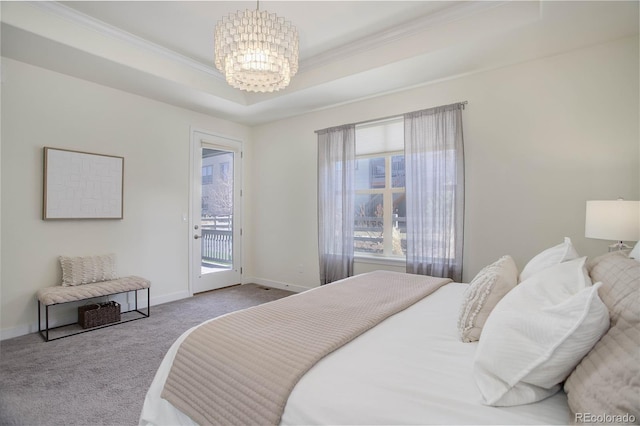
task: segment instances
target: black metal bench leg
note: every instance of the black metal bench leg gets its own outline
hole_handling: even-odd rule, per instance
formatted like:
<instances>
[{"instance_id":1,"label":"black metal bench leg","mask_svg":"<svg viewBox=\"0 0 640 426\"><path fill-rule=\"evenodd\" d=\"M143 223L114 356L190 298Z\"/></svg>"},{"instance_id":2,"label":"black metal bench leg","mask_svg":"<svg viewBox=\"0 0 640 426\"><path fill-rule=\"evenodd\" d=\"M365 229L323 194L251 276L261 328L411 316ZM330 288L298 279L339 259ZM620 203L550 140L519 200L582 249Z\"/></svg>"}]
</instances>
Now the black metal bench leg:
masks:
<instances>
[{"instance_id":1,"label":"black metal bench leg","mask_svg":"<svg viewBox=\"0 0 640 426\"><path fill-rule=\"evenodd\" d=\"M45 312L46 316L45 319L46 323L46 327L43 331L42 326L42 312L41 312L43 304L37 299L38 319L38 332L45 342L49 342L49 334L48 311L48 306L44 304L45 308Z\"/></svg>"},{"instance_id":2,"label":"black metal bench leg","mask_svg":"<svg viewBox=\"0 0 640 426\"><path fill-rule=\"evenodd\" d=\"M45 310L46 334L46 339L45 339L48 343L49 339L49 305L47 305L45 306Z\"/></svg>"},{"instance_id":3,"label":"black metal bench leg","mask_svg":"<svg viewBox=\"0 0 640 426\"><path fill-rule=\"evenodd\" d=\"M42 336L41 319L41 304L39 300L36 300L37 304L38 314L38 331L41 336Z\"/></svg>"}]
</instances>

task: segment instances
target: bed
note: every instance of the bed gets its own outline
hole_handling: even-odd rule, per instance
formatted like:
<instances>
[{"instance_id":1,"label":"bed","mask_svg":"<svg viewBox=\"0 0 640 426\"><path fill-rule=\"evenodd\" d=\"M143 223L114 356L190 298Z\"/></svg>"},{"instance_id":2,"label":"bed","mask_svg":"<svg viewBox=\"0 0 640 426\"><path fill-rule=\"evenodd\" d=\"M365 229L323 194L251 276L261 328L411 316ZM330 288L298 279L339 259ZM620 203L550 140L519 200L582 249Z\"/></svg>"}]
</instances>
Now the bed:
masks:
<instances>
[{"instance_id":1,"label":"bed","mask_svg":"<svg viewBox=\"0 0 640 426\"><path fill-rule=\"evenodd\" d=\"M555 262L568 271L570 264L582 265L575 268L592 271L587 286L592 287L590 294L602 295L588 299L606 315L588 327L601 329L581 341L584 353L571 362L570 373L564 376L559 384L539 387L539 375L529 374L530 379L512 400L502 398L501 402L489 404L487 395L492 394L482 387L482 359L488 356L499 364L512 364L499 359L506 350L497 355L482 346L491 344L491 330L504 335L510 334L494 324L491 317L509 316L505 294L498 298L492 314L482 320L486 332L479 341L463 342L461 317L475 281L486 284L495 292L499 286L495 280L486 280L491 264L469 284L447 282L439 284L431 293L384 319L338 348L324 355L297 379L278 418L281 425L320 424L568 424L576 421L597 420L621 423L635 423L639 417L638 349L640 338L637 302L640 285L640 263L621 253L605 256L585 266L586 258L576 260L577 254L568 252L566 242L540 254L528 264L529 270L525 275L534 275L547 282L549 278L531 269L547 269L547 275ZM213 319L184 333L168 351L147 394L140 419L140 425L199 424L192 418L163 396L163 391L183 342L197 329L220 320ZM408 274L376 272L359 276L360 281L401 280ZM297 298L306 293L308 297L331 290L319 288L281 300ZM199 417L199 423L247 423L241 420L206 421ZM622 328L626 343L608 335ZM523 396L540 399L529 403L511 403ZM617 361L613 372L605 354L612 353ZM485 302L492 297L485 289L477 295ZM595 364L602 359L609 365L604 373ZM508 396L519 386L510 382ZM477 309L472 309L475 321L481 318ZM519 273L514 285L523 285ZM513 295L513 286L501 292ZM217 405L214 397L204 405ZM591 413L602 417L579 417ZM594 310L587 318L598 318ZM423 278L412 275L413 282ZM340 281L329 286L341 286ZM546 365L542 369L554 370Z\"/></svg>"}]
</instances>

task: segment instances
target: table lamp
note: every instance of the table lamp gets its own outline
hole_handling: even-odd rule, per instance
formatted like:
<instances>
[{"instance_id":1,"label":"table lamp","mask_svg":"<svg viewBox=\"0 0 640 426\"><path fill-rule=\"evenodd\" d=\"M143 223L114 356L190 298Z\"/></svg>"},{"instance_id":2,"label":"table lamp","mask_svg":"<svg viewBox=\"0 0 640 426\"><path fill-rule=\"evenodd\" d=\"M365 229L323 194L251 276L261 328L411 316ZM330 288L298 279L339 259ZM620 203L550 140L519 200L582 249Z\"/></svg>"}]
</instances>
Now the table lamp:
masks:
<instances>
[{"instance_id":1,"label":"table lamp","mask_svg":"<svg viewBox=\"0 0 640 426\"><path fill-rule=\"evenodd\" d=\"M609 251L623 250L630 249L623 241L636 241L640 240L640 201L628 201L621 199L615 200L601 200L587 201L586 206L585 237L590 238L618 241L616 243L609 246Z\"/></svg>"}]
</instances>

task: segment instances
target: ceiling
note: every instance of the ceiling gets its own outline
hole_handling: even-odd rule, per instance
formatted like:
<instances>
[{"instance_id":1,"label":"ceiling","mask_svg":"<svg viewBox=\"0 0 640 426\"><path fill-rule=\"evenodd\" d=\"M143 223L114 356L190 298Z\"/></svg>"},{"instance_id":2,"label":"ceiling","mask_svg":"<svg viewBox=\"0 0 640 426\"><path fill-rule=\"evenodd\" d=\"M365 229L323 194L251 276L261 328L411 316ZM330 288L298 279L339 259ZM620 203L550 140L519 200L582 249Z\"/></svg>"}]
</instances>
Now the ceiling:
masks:
<instances>
[{"instance_id":1,"label":"ceiling","mask_svg":"<svg viewBox=\"0 0 640 426\"><path fill-rule=\"evenodd\" d=\"M243 1L121 1L10 2L2 1L2 55L11 58L182 107L249 125L254 125L472 73L484 71L638 34L639 3L635 1L314 1L261 1L260 7L287 19L297 27L300 35L300 69L288 88L269 94L246 93L229 87L213 63L213 29L220 18L238 10L257 7L255 3Z\"/></svg>"}]
</instances>

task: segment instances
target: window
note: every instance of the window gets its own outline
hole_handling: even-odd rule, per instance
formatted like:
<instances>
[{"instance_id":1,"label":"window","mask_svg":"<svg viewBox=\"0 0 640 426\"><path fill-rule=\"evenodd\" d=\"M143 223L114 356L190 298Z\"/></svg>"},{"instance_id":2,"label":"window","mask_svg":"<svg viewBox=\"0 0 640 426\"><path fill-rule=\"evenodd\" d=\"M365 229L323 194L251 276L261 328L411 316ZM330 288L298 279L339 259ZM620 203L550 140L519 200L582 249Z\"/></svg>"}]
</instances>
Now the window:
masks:
<instances>
[{"instance_id":1,"label":"window","mask_svg":"<svg viewBox=\"0 0 640 426\"><path fill-rule=\"evenodd\" d=\"M355 172L355 209L354 250L356 255L370 255L394 258L404 258L406 254L406 221L405 176L402 121L394 120L356 128L356 148L357 154ZM367 152L373 150L380 151L380 149L393 149L393 151L373 153Z\"/></svg>"},{"instance_id":2,"label":"window","mask_svg":"<svg viewBox=\"0 0 640 426\"><path fill-rule=\"evenodd\" d=\"M212 165L202 166L202 184L204 185L213 183L213 167Z\"/></svg>"},{"instance_id":3,"label":"window","mask_svg":"<svg viewBox=\"0 0 640 426\"><path fill-rule=\"evenodd\" d=\"M463 227L464 219L464 162L462 128L462 112L465 103L461 102L404 114L403 116L356 124L349 124L318 131L318 205L320 266L321 284L328 283L352 274L354 255L359 256L361 262L388 264L406 263L407 272L462 280Z\"/></svg>"}]
</instances>

